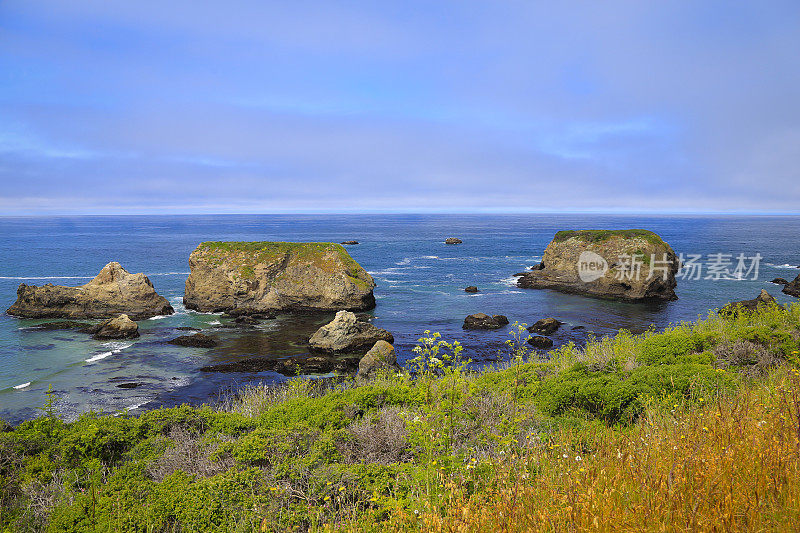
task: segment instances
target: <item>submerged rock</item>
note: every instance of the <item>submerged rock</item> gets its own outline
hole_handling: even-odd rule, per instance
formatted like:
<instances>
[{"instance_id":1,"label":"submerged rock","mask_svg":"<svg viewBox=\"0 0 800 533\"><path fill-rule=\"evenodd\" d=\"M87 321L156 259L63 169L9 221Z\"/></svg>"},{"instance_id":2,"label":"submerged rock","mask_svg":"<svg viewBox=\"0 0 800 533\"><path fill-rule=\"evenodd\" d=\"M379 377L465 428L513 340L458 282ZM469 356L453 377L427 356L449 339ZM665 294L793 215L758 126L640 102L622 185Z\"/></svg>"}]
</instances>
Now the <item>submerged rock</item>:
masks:
<instances>
[{"instance_id":1,"label":"submerged rock","mask_svg":"<svg viewBox=\"0 0 800 533\"><path fill-rule=\"evenodd\" d=\"M353 353L366 353L377 341L382 340L390 344L394 342L392 334L367 322L359 320L354 313L347 311L338 311L334 320L318 329L309 340L309 344L312 351L334 354Z\"/></svg>"},{"instance_id":2,"label":"submerged rock","mask_svg":"<svg viewBox=\"0 0 800 533\"><path fill-rule=\"evenodd\" d=\"M113 339L132 338L139 337L138 328L138 324L132 320L126 314L122 314L114 318L109 319L93 327L91 331L95 339Z\"/></svg>"},{"instance_id":3,"label":"submerged rock","mask_svg":"<svg viewBox=\"0 0 800 533\"><path fill-rule=\"evenodd\" d=\"M777 303L774 297L770 295L767 291L762 289L758 297L751 300L747 300L736 302L732 302L720 309L719 314L733 316L740 310L744 310L753 311L763 306L776 305Z\"/></svg>"},{"instance_id":4,"label":"submerged rock","mask_svg":"<svg viewBox=\"0 0 800 533\"><path fill-rule=\"evenodd\" d=\"M461 239L453 237L449 237L451 238L447 238L445 241L446 244L461 244L463 241Z\"/></svg>"},{"instance_id":5,"label":"submerged rock","mask_svg":"<svg viewBox=\"0 0 800 533\"><path fill-rule=\"evenodd\" d=\"M563 323L553 318L546 318L538 321L527 329L532 333L536 333L546 335L550 335L556 332L560 327Z\"/></svg>"},{"instance_id":6,"label":"submerged rock","mask_svg":"<svg viewBox=\"0 0 800 533\"><path fill-rule=\"evenodd\" d=\"M546 337L540 335L536 335L529 338L527 343L536 348L541 349L547 349L551 348L554 344L552 340Z\"/></svg>"},{"instance_id":7,"label":"submerged rock","mask_svg":"<svg viewBox=\"0 0 800 533\"><path fill-rule=\"evenodd\" d=\"M380 339L374 345L359 361L357 376L365 378L378 370L392 370L399 369L396 359L396 355L394 347L389 343Z\"/></svg>"},{"instance_id":8,"label":"submerged rock","mask_svg":"<svg viewBox=\"0 0 800 533\"><path fill-rule=\"evenodd\" d=\"M78 287L57 286L52 284L38 286L20 285L17 291L17 301L6 311L11 315L28 318L107 318L125 314L135 320L141 320L155 316L172 314L174 310L166 299L156 293L150 280L142 273L130 274L118 262L112 262L104 266L96 277L86 284Z\"/></svg>"},{"instance_id":9,"label":"submerged rock","mask_svg":"<svg viewBox=\"0 0 800 533\"><path fill-rule=\"evenodd\" d=\"M548 289L594 297L630 301L678 299L674 291L677 284L675 276L680 267L679 260L672 248L654 233L646 230L581 230L581 231L559 231L545 250L542 262L538 268L525 273L517 279L517 285L522 288Z\"/></svg>"},{"instance_id":10,"label":"submerged rock","mask_svg":"<svg viewBox=\"0 0 800 533\"><path fill-rule=\"evenodd\" d=\"M170 344L187 347L201 347L205 348L217 346L218 342L214 337L199 333L191 335L184 335L166 342Z\"/></svg>"},{"instance_id":11,"label":"submerged rock","mask_svg":"<svg viewBox=\"0 0 800 533\"><path fill-rule=\"evenodd\" d=\"M796 297L800 297L800 274L791 282L786 284L782 290L782 292L788 295Z\"/></svg>"},{"instance_id":12,"label":"submerged rock","mask_svg":"<svg viewBox=\"0 0 800 533\"><path fill-rule=\"evenodd\" d=\"M466 317L462 326L463 329L498 329L509 323L507 317L503 315L496 315L490 316L484 313L476 313Z\"/></svg>"},{"instance_id":13,"label":"submerged rock","mask_svg":"<svg viewBox=\"0 0 800 533\"><path fill-rule=\"evenodd\" d=\"M74 321L55 321L40 324L32 327L37 329L46 331L53 330L61 330L68 329L87 330L92 328L92 324Z\"/></svg>"},{"instance_id":14,"label":"submerged rock","mask_svg":"<svg viewBox=\"0 0 800 533\"><path fill-rule=\"evenodd\" d=\"M225 311L232 315L239 310L246 310L246 314L271 313L277 311L304 311L367 310L376 306L373 291L375 284L372 278L339 244L327 243L235 242L206 242L199 245L190 256L190 274L185 285L184 303L187 308L204 312Z\"/></svg>"}]
</instances>

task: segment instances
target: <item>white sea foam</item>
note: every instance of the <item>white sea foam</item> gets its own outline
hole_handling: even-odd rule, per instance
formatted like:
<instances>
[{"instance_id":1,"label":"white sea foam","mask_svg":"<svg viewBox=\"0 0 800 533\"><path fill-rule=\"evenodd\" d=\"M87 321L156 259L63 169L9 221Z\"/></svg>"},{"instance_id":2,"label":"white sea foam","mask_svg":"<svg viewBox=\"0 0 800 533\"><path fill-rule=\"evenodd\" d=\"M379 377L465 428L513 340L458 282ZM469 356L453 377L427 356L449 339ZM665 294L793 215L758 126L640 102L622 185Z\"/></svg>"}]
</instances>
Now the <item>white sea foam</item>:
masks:
<instances>
[{"instance_id":1,"label":"white sea foam","mask_svg":"<svg viewBox=\"0 0 800 533\"><path fill-rule=\"evenodd\" d=\"M510 277L501 279L499 282L500 283L507 286L512 287L516 287L517 283L518 277L512 276Z\"/></svg>"},{"instance_id":2,"label":"white sea foam","mask_svg":"<svg viewBox=\"0 0 800 533\"><path fill-rule=\"evenodd\" d=\"M167 318L167 315L158 315L148 318L148 320L158 320L162 319Z\"/></svg>"},{"instance_id":3,"label":"white sea foam","mask_svg":"<svg viewBox=\"0 0 800 533\"><path fill-rule=\"evenodd\" d=\"M797 270L798 266L797 265L787 264L781 264L781 265L770 263L765 263L766 266L769 266L774 268L785 269Z\"/></svg>"},{"instance_id":4,"label":"white sea foam","mask_svg":"<svg viewBox=\"0 0 800 533\"><path fill-rule=\"evenodd\" d=\"M430 255L428 256L423 256L420 258L425 259L439 259L439 256L434 255Z\"/></svg>"},{"instance_id":5,"label":"white sea foam","mask_svg":"<svg viewBox=\"0 0 800 533\"><path fill-rule=\"evenodd\" d=\"M24 389L30 386L31 384L31 382L28 382L13 386L13 389L19 390Z\"/></svg>"},{"instance_id":6,"label":"white sea foam","mask_svg":"<svg viewBox=\"0 0 800 533\"><path fill-rule=\"evenodd\" d=\"M134 404L125 408L126 411L129 411L137 409L148 403L148 401L144 401L144 402Z\"/></svg>"},{"instance_id":7,"label":"white sea foam","mask_svg":"<svg viewBox=\"0 0 800 533\"><path fill-rule=\"evenodd\" d=\"M210 325L221 325L221 322L218 320L214 320L208 323Z\"/></svg>"},{"instance_id":8,"label":"white sea foam","mask_svg":"<svg viewBox=\"0 0 800 533\"><path fill-rule=\"evenodd\" d=\"M102 352L91 357L85 360L85 362L90 363L96 362L106 358L110 356L120 352L125 349L133 345L133 343L108 342L102 345L111 349L108 351Z\"/></svg>"}]
</instances>

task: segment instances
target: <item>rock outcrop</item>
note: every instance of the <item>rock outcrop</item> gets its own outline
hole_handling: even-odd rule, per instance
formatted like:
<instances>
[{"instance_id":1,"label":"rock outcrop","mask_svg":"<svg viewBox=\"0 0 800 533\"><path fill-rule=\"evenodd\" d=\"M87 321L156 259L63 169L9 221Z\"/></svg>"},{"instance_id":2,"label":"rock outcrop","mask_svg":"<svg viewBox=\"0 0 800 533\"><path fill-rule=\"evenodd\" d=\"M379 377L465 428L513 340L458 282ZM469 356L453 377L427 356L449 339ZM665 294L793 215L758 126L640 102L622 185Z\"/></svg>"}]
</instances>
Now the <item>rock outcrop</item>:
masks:
<instances>
[{"instance_id":1,"label":"rock outcrop","mask_svg":"<svg viewBox=\"0 0 800 533\"><path fill-rule=\"evenodd\" d=\"M788 295L796 297L800 297L800 274L791 282L786 284L782 290L782 292Z\"/></svg>"},{"instance_id":2,"label":"rock outcrop","mask_svg":"<svg viewBox=\"0 0 800 533\"><path fill-rule=\"evenodd\" d=\"M348 241L344 241L340 243L343 245L358 245L359 243L358 241L354 240L350 240Z\"/></svg>"},{"instance_id":3,"label":"rock outcrop","mask_svg":"<svg viewBox=\"0 0 800 533\"><path fill-rule=\"evenodd\" d=\"M550 335L554 333L559 329L562 324L563 323L553 318L546 318L538 321L527 329L529 332L544 335Z\"/></svg>"},{"instance_id":4,"label":"rock outcrop","mask_svg":"<svg viewBox=\"0 0 800 533\"><path fill-rule=\"evenodd\" d=\"M508 324L509 322L507 317L503 315L496 315L490 316L484 313L476 313L466 317L462 326L463 329L498 329Z\"/></svg>"},{"instance_id":5,"label":"rock outcrop","mask_svg":"<svg viewBox=\"0 0 800 533\"><path fill-rule=\"evenodd\" d=\"M475 286L469 286L465 288L464 291L468 293L475 293L479 292L478 288Z\"/></svg>"},{"instance_id":6,"label":"rock outcrop","mask_svg":"<svg viewBox=\"0 0 800 533\"><path fill-rule=\"evenodd\" d=\"M141 320L155 316L172 314L174 310L165 298L157 294L147 276L141 273L131 275L118 262L112 262L104 266L97 276L86 284L78 287L57 286L52 284L38 286L20 285L17 291L17 300L7 311L10 315L28 318L104 318L115 317L120 314L126 314L133 320Z\"/></svg>"},{"instance_id":7,"label":"rock outcrop","mask_svg":"<svg viewBox=\"0 0 800 533\"><path fill-rule=\"evenodd\" d=\"M134 338L139 337L138 328L138 324L132 320L125 313L118 316L107 320L93 327L90 332L94 334L93 337L100 340L109 339L113 339Z\"/></svg>"},{"instance_id":8,"label":"rock outcrop","mask_svg":"<svg viewBox=\"0 0 800 533\"><path fill-rule=\"evenodd\" d=\"M518 278L517 285L522 288L548 289L594 297L630 301L678 299L674 291L677 284L675 276L681 265L673 249L657 235L648 230L597 230L559 231L545 250L542 262L537 269L526 272Z\"/></svg>"},{"instance_id":9,"label":"rock outcrop","mask_svg":"<svg viewBox=\"0 0 800 533\"><path fill-rule=\"evenodd\" d=\"M785 285L789 283L789 281L783 278L779 278L781 277L777 278L774 278L774 279L770 281L770 283L782 285Z\"/></svg>"},{"instance_id":10,"label":"rock outcrop","mask_svg":"<svg viewBox=\"0 0 800 533\"><path fill-rule=\"evenodd\" d=\"M540 335L536 335L531 337L526 342L537 349L547 349L551 348L554 344L552 340L546 337Z\"/></svg>"},{"instance_id":11,"label":"rock outcrop","mask_svg":"<svg viewBox=\"0 0 800 533\"><path fill-rule=\"evenodd\" d=\"M360 360L357 373L358 377L366 378L377 370L395 370L400 368L397 364L395 349L392 344L379 339L374 345Z\"/></svg>"},{"instance_id":12,"label":"rock outcrop","mask_svg":"<svg viewBox=\"0 0 800 533\"><path fill-rule=\"evenodd\" d=\"M214 337L206 335L202 333L195 333L197 334L183 335L166 342L170 344L187 347L201 347L205 348L217 346L218 342Z\"/></svg>"},{"instance_id":13,"label":"rock outcrop","mask_svg":"<svg viewBox=\"0 0 800 533\"><path fill-rule=\"evenodd\" d=\"M338 311L334 320L318 329L309 340L309 344L312 351L331 354L339 354L366 353L377 341L382 340L390 344L394 342L392 334L365 321L360 321L354 313L347 311Z\"/></svg>"},{"instance_id":14,"label":"rock outcrop","mask_svg":"<svg viewBox=\"0 0 800 533\"><path fill-rule=\"evenodd\" d=\"M277 311L304 311L365 310L376 306L373 291L375 284L372 278L345 250L340 244L328 243L236 242L206 242L199 245L190 256L190 274L185 285L184 305L189 309L205 312L227 311L232 314L241 309L246 314L270 313Z\"/></svg>"},{"instance_id":15,"label":"rock outcrop","mask_svg":"<svg viewBox=\"0 0 800 533\"><path fill-rule=\"evenodd\" d=\"M449 237L451 238L447 238L445 241L446 244L461 244L463 241L461 239L453 237Z\"/></svg>"},{"instance_id":16,"label":"rock outcrop","mask_svg":"<svg viewBox=\"0 0 800 533\"><path fill-rule=\"evenodd\" d=\"M723 307L719 312L722 315L735 315L740 310L754 311L761 306L774 305L777 303L774 297L770 295L767 291L762 289L758 297L751 300L747 300L736 302L732 302Z\"/></svg>"}]
</instances>

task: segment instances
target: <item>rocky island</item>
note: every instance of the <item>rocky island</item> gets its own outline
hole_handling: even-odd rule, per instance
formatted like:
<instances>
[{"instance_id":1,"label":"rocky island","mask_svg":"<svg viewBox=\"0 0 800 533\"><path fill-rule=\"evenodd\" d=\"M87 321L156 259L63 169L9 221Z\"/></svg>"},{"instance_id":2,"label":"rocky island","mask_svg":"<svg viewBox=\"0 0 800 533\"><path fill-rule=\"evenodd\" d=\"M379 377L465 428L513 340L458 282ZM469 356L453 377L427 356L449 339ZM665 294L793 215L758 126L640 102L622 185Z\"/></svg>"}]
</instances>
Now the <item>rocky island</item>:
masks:
<instances>
[{"instance_id":1,"label":"rocky island","mask_svg":"<svg viewBox=\"0 0 800 533\"><path fill-rule=\"evenodd\" d=\"M174 310L165 298L157 294L150 280L143 273L131 274L115 261L104 266L95 278L84 285L77 287L58 286L51 284L40 286L20 285L17 291L17 300L7 311L10 315L27 318L113 318L125 313L131 320L141 320L155 316L172 314Z\"/></svg>"},{"instance_id":2,"label":"rocky island","mask_svg":"<svg viewBox=\"0 0 800 533\"><path fill-rule=\"evenodd\" d=\"M558 232L545 250L541 264L518 277L517 285L522 288L548 289L594 297L631 301L656 300L672 300L677 299L674 289L677 285L675 276L681 266L673 249L656 234L646 230L632 229L628 230L587 230Z\"/></svg>"},{"instance_id":3,"label":"rocky island","mask_svg":"<svg viewBox=\"0 0 800 533\"><path fill-rule=\"evenodd\" d=\"M796 297L800 297L800 275L798 275L793 281L786 284L782 290L782 292L788 295Z\"/></svg>"},{"instance_id":4,"label":"rocky island","mask_svg":"<svg viewBox=\"0 0 800 533\"><path fill-rule=\"evenodd\" d=\"M367 310L376 306L373 291L375 284L372 278L346 251L341 244L326 243L245 242L203 242L190 255L190 274L185 285L184 305L189 309L205 312L234 312L238 314L256 314L280 311L316 311Z\"/></svg>"}]
</instances>

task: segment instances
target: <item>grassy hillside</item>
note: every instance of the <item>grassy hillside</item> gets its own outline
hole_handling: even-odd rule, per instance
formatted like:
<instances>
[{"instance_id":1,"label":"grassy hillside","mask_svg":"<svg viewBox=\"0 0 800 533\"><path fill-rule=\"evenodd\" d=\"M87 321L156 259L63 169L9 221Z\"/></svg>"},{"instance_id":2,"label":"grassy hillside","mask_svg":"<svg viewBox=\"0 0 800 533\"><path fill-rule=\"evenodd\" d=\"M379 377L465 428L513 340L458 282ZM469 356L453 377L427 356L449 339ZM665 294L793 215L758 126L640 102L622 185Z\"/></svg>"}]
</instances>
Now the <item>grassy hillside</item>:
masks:
<instances>
[{"instance_id":1,"label":"grassy hillside","mask_svg":"<svg viewBox=\"0 0 800 533\"><path fill-rule=\"evenodd\" d=\"M639 530L644 522L654 529L785 529L800 522L800 413L800 386L797 370L800 346L800 304L723 317L716 315L661 331L592 340L585 348L567 346L551 352L546 360L528 356L523 325L513 325L503 364L480 373L466 372L462 348L428 333L419 343L414 379L407 374L383 375L365 383L349 379L329 383L298 379L280 388L252 387L218 405L154 410L138 417L86 415L74 423L61 423L45 403L42 417L0 434L0 531L220 531L453 529L466 531L602 529Z\"/></svg>"}]
</instances>

